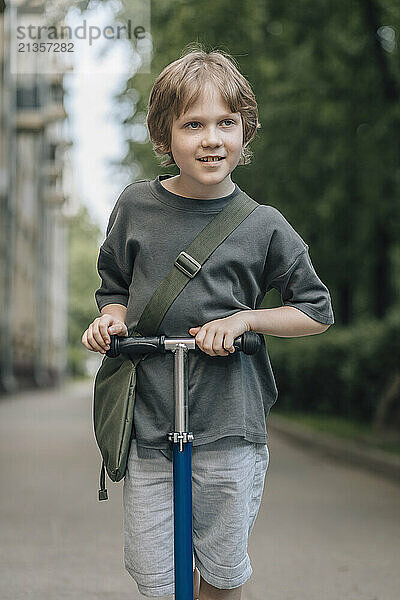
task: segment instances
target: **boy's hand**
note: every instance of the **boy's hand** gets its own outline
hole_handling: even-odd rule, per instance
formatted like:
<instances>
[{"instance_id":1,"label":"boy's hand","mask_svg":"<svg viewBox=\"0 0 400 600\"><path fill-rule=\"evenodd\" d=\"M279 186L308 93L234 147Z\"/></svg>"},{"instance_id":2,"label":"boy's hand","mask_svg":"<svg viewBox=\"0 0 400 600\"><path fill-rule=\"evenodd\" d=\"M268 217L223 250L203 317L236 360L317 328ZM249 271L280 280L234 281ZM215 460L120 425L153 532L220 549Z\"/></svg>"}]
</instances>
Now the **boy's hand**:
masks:
<instances>
[{"instance_id":1,"label":"boy's hand","mask_svg":"<svg viewBox=\"0 0 400 600\"><path fill-rule=\"evenodd\" d=\"M189 333L195 336L196 343L202 351L211 356L226 356L230 353L234 353L235 349L233 345L234 340L245 332L250 330L250 326L244 316L241 316L241 311L228 317L211 321L200 327L193 327L189 329Z\"/></svg>"},{"instance_id":2,"label":"boy's hand","mask_svg":"<svg viewBox=\"0 0 400 600\"><path fill-rule=\"evenodd\" d=\"M102 316L95 319L84 333L82 337L82 344L89 350L102 353L103 355L110 347L110 335L118 335L124 337L128 336L128 331L125 323L108 314L103 314Z\"/></svg>"}]
</instances>

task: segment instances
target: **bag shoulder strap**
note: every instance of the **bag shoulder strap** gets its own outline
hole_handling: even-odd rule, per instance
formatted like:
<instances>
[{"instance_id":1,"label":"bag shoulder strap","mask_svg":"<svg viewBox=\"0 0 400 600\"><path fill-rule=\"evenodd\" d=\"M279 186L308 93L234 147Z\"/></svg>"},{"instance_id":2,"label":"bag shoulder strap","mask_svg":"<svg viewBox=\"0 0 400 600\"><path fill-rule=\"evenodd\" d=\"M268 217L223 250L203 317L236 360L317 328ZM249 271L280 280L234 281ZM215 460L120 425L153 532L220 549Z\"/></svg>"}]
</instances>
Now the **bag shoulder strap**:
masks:
<instances>
[{"instance_id":1,"label":"bag shoulder strap","mask_svg":"<svg viewBox=\"0 0 400 600\"><path fill-rule=\"evenodd\" d=\"M241 190L202 230L185 250L180 252L176 258L170 271L152 295L141 316L134 332L140 332L140 336L155 335L167 311L177 297L190 280L197 275L204 263L216 249L244 220L259 204Z\"/></svg>"}]
</instances>

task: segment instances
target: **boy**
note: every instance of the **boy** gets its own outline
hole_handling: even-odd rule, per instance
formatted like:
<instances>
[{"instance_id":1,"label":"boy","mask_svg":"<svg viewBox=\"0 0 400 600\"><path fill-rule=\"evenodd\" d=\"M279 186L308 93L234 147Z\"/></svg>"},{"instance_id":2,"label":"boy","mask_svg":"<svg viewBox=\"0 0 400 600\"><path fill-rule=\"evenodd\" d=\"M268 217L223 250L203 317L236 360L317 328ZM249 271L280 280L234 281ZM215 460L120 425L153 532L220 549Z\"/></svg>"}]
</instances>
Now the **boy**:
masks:
<instances>
[{"instance_id":1,"label":"boy","mask_svg":"<svg viewBox=\"0 0 400 600\"><path fill-rule=\"evenodd\" d=\"M234 351L233 340L248 330L286 338L323 333L334 320L329 292L314 271L306 244L276 208L260 204L212 254L170 307L157 332L170 336L193 335L202 352L192 354L189 363L189 408L190 430L194 435L192 460L195 579L195 597L204 600L238 600L252 570L246 548L259 509L269 457L265 419L278 395L266 348L251 357ZM237 165L249 163L249 145L259 127L256 100L250 86L227 53L214 51L207 53L200 49L189 52L166 67L155 81L149 100L147 124L156 155L169 155L163 165L177 164L179 175L165 175L131 184L122 192L110 216L106 238L99 252L98 269L103 283L94 295L101 313L83 334L82 343L90 350L104 353L109 348L110 334L127 335L133 332L148 300L169 271L175 259L218 212L242 190L230 178ZM169 353L149 355L138 366L133 436L123 490L124 510L124 563L143 595L155 597L173 595L173 534L171 449L166 435L174 428L173 383L173 356ZM273 309L258 309L267 291L273 287L280 291L284 306Z\"/></svg>"}]
</instances>

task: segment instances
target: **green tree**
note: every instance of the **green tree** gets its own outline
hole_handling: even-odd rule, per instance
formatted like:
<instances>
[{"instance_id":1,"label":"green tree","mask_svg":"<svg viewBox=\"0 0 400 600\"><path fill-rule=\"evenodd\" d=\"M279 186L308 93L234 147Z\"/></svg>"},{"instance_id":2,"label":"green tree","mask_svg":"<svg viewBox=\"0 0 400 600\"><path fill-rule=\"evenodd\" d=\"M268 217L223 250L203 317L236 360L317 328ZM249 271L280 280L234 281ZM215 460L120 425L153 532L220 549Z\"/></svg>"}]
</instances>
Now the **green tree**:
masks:
<instances>
[{"instance_id":1,"label":"green tree","mask_svg":"<svg viewBox=\"0 0 400 600\"><path fill-rule=\"evenodd\" d=\"M261 129L252 145L254 156L252 164L237 168L233 175L234 180L259 202L272 205L281 210L308 243L313 263L332 294L337 323L347 324L369 315L381 318L395 302L399 281L400 252L398 231L399 215L399 63L396 41L392 39L400 24L400 5L392 0L359 1L303 0L282 3L253 0L244 3L237 0L202 1L201 5L187 0L167 0L152 4L153 61L151 74L138 74L128 81L125 93L137 92L133 115L125 124L143 124L150 90L154 80L165 65L179 57L181 51L189 42L200 41L208 49L222 47L233 55L252 84L258 99ZM178 173L175 167L161 168L148 140L144 143L130 136L128 127L129 150L124 164L139 163L142 177L154 177L159 173ZM127 4L125 18L132 17Z\"/></svg>"}]
</instances>

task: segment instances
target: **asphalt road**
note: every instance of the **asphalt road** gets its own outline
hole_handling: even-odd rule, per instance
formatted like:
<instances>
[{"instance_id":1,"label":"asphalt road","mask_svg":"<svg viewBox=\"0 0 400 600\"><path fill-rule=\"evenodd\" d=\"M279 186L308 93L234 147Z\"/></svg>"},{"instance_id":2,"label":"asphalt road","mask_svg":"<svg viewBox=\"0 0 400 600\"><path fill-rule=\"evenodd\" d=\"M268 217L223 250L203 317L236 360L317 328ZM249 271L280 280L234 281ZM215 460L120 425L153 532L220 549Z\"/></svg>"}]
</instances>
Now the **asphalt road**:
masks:
<instances>
[{"instance_id":1,"label":"asphalt road","mask_svg":"<svg viewBox=\"0 0 400 600\"><path fill-rule=\"evenodd\" d=\"M144 598L123 566L122 485L107 481L110 498L109 502L98 502L97 497L100 457L93 435L91 416L91 384L74 384L57 391L37 391L0 398L0 600L138 600ZM270 432L270 459L262 503L249 545L253 574L244 587L243 600L397 600L400 596L400 486L381 477L292 446L276 433Z\"/></svg>"}]
</instances>

